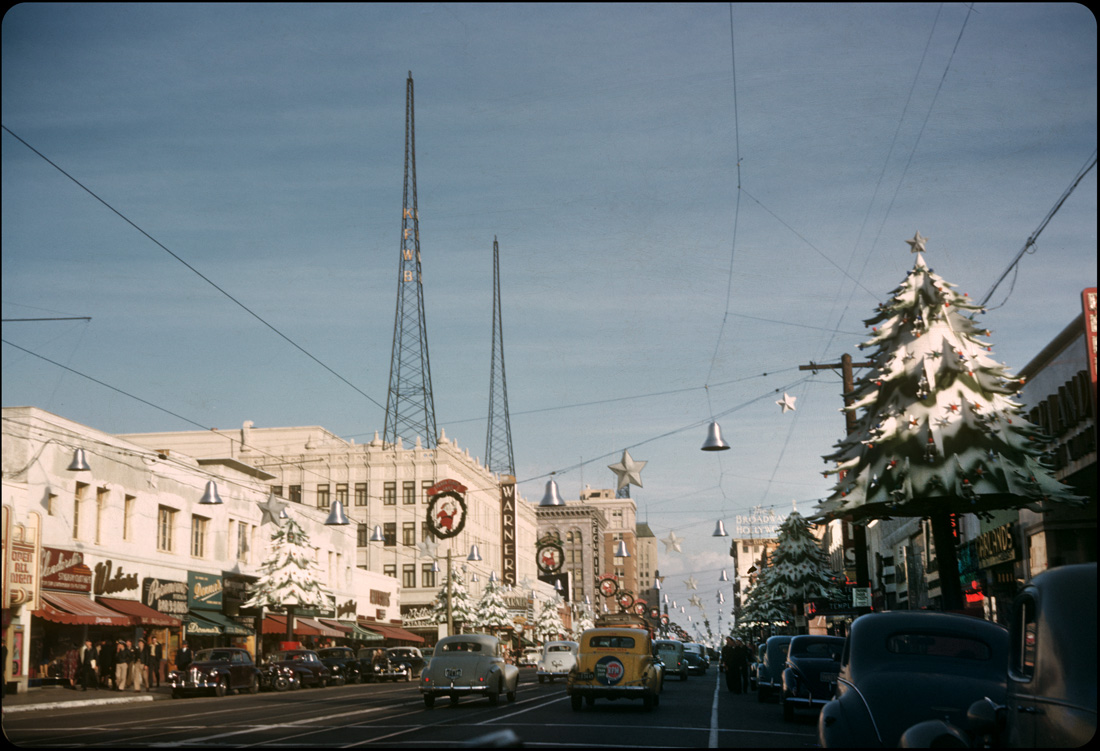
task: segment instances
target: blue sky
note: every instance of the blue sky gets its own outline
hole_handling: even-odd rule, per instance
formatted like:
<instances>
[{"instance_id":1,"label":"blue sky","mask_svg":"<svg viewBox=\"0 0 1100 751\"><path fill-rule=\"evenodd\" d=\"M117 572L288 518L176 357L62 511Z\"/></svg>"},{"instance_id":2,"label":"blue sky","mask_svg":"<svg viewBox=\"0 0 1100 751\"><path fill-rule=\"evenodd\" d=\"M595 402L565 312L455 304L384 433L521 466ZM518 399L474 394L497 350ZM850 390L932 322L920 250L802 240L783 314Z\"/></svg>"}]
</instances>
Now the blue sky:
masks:
<instances>
[{"instance_id":1,"label":"blue sky","mask_svg":"<svg viewBox=\"0 0 1100 751\"><path fill-rule=\"evenodd\" d=\"M520 493L537 502L550 471L573 499L584 486L613 487L612 465L625 449L648 463L633 496L659 538L674 528L687 544L661 563L675 587L691 572L708 581L725 562L725 542L711 537L715 522L759 505L808 513L828 489L821 461L843 429L838 375L797 371L804 362L834 362L866 337L862 322L902 279L913 260L904 241L918 230L929 238L927 259L936 272L980 300L1096 150L1096 23L1088 9L1074 4L734 5L721 5L261 5L19 5L6 13L2 33L2 123L244 304L382 405L386 401L400 235L406 75L415 79L418 198L433 387L438 424L475 456L484 454L491 342L492 237L500 239L505 354ZM91 322L4 323L4 339L209 427L319 425L362 442L383 428L384 411L297 351L4 131L2 135L3 317L92 316ZM996 357L1018 371L1080 311L1079 292L1096 283L1096 173L1093 169L1046 228L1014 281L998 288L987 315ZM4 344L3 404L35 405L111 433L192 428L181 421ZM701 453L706 421L718 415L731 452ZM786 391L797 397L797 412L783 414L774 402Z\"/></svg>"}]
</instances>

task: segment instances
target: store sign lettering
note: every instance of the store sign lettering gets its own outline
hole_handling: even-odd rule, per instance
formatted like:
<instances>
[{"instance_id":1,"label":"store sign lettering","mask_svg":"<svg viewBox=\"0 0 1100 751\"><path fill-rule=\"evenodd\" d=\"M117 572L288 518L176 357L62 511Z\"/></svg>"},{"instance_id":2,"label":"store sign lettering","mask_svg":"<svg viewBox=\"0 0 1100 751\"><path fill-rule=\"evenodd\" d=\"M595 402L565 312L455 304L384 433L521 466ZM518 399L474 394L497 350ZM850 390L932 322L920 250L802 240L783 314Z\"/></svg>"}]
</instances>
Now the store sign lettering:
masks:
<instances>
[{"instance_id":1,"label":"store sign lettering","mask_svg":"<svg viewBox=\"0 0 1100 751\"><path fill-rule=\"evenodd\" d=\"M132 590L137 591L139 585L137 573L124 574L121 567L117 569L112 577L113 562L109 560L104 562L96 564L94 572L93 589L94 594L98 595L113 594Z\"/></svg>"}]
</instances>

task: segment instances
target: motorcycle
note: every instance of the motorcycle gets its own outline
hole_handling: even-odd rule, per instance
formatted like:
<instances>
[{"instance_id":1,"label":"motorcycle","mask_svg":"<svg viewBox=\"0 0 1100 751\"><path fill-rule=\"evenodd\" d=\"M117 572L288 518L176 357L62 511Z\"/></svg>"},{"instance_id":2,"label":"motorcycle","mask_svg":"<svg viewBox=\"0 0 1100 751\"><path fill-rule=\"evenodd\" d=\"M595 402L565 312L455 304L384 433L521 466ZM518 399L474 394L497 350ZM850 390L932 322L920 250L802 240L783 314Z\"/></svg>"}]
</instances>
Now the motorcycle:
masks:
<instances>
[{"instance_id":1,"label":"motorcycle","mask_svg":"<svg viewBox=\"0 0 1100 751\"><path fill-rule=\"evenodd\" d=\"M295 672L289 667L272 664L268 664L260 667L260 688L273 690L281 692L300 688L300 682Z\"/></svg>"}]
</instances>

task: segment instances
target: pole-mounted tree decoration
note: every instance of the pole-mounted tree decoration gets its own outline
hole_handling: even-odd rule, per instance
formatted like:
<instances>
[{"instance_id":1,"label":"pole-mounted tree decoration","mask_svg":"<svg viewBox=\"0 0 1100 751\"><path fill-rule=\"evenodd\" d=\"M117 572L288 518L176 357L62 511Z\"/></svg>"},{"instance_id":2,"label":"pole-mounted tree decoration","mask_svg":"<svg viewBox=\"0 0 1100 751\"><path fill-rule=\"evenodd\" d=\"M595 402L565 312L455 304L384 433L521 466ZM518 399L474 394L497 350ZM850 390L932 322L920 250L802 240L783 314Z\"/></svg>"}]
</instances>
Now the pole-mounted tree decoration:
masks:
<instances>
[{"instance_id":1,"label":"pole-mounted tree decoration","mask_svg":"<svg viewBox=\"0 0 1100 751\"><path fill-rule=\"evenodd\" d=\"M476 628L491 634L513 627L513 623L510 612L504 599L503 590L499 584L491 581L487 583L478 602L474 612L472 625Z\"/></svg>"},{"instance_id":2,"label":"pole-mounted tree decoration","mask_svg":"<svg viewBox=\"0 0 1100 751\"><path fill-rule=\"evenodd\" d=\"M1083 502L1053 477L1040 459L1047 442L1038 429L1024 418L1019 405L1010 399L1021 383L990 357L989 332L974 319L985 310L929 269L922 256L927 239L918 234L909 242L917 260L904 281L866 324L872 326L873 337L859 346L874 348L874 368L856 382L850 410L860 412L856 431L835 444L837 451L824 459L836 462L837 482L830 497L817 507L823 518L848 518L857 521L895 517L927 517L931 523L945 610L963 608L952 515L1028 506L1038 509L1051 502Z\"/></svg>"},{"instance_id":3,"label":"pole-mounted tree decoration","mask_svg":"<svg viewBox=\"0 0 1100 751\"><path fill-rule=\"evenodd\" d=\"M745 595L735 627L740 631L756 628L767 634L773 633L774 628L789 620L790 614L775 594L772 584L772 568L770 562L764 560L758 572L755 582Z\"/></svg>"},{"instance_id":4,"label":"pole-mounted tree decoration","mask_svg":"<svg viewBox=\"0 0 1100 751\"><path fill-rule=\"evenodd\" d=\"M543 604L536 617L534 627L534 636L541 641L554 640L559 638L566 630L559 613L557 603L551 599Z\"/></svg>"},{"instance_id":5,"label":"pole-mounted tree decoration","mask_svg":"<svg viewBox=\"0 0 1100 751\"><path fill-rule=\"evenodd\" d=\"M474 605L467 590L465 580L458 565L454 565L451 570L451 612L452 620L459 632L462 632L461 624L471 624L474 620ZM447 582L445 580L437 596L433 610L437 623L447 623L447 612L448 590Z\"/></svg>"},{"instance_id":6,"label":"pole-mounted tree decoration","mask_svg":"<svg viewBox=\"0 0 1100 751\"><path fill-rule=\"evenodd\" d=\"M277 526L271 538L271 550L261 565L261 575L249 600L244 603L244 607L263 607L272 610L285 610L287 614L287 641L293 640L293 619L294 609L303 607L320 608L325 605L325 595L319 582L314 550L310 544L308 535L293 518L288 518L282 527Z\"/></svg>"},{"instance_id":7,"label":"pole-mounted tree decoration","mask_svg":"<svg viewBox=\"0 0 1100 751\"><path fill-rule=\"evenodd\" d=\"M796 511L792 511L778 529L777 546L772 556L768 576L772 596L774 601L785 607L797 606L814 599L836 599L843 596L843 590L839 583L838 574L830 568L829 562L817 539L812 535L809 522Z\"/></svg>"}]
</instances>

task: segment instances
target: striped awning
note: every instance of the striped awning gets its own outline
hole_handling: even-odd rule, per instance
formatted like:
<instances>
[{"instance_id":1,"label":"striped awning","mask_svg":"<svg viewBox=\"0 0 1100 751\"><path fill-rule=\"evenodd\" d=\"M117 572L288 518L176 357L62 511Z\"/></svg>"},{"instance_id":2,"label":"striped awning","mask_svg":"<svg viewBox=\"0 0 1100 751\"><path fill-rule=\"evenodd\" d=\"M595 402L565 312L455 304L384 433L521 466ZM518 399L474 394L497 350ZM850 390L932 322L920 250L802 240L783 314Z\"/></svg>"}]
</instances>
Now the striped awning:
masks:
<instances>
[{"instance_id":1,"label":"striped awning","mask_svg":"<svg viewBox=\"0 0 1100 751\"><path fill-rule=\"evenodd\" d=\"M296 622L299 621L312 628L316 629L321 636L336 638L345 636L345 632L327 625L316 619L307 617L296 617Z\"/></svg>"},{"instance_id":2,"label":"striped awning","mask_svg":"<svg viewBox=\"0 0 1100 751\"><path fill-rule=\"evenodd\" d=\"M226 617L218 611L204 610L190 610L188 614L189 621L188 628L188 633L197 635L226 634L232 636L250 636L253 632L244 626Z\"/></svg>"},{"instance_id":3,"label":"striped awning","mask_svg":"<svg viewBox=\"0 0 1100 751\"><path fill-rule=\"evenodd\" d=\"M365 629L379 633L386 639L391 639L399 641L405 641L417 643L424 643L425 639L420 636L395 625L363 620L358 620L358 625Z\"/></svg>"},{"instance_id":4,"label":"striped awning","mask_svg":"<svg viewBox=\"0 0 1100 751\"><path fill-rule=\"evenodd\" d=\"M350 636L354 629L354 625L349 623L343 623L335 620L323 618L319 618L318 621L322 624L341 632L345 636Z\"/></svg>"},{"instance_id":5,"label":"striped awning","mask_svg":"<svg viewBox=\"0 0 1100 751\"><path fill-rule=\"evenodd\" d=\"M264 634L285 634L287 627L286 615L269 614L264 617L262 630ZM295 616L293 633L297 636L322 636L321 632L317 629L303 622L305 619Z\"/></svg>"},{"instance_id":6,"label":"striped awning","mask_svg":"<svg viewBox=\"0 0 1100 751\"><path fill-rule=\"evenodd\" d=\"M33 615L58 623L76 625L130 626L135 623L131 617L110 609L81 594L42 591L41 595L42 607L38 610L33 611Z\"/></svg>"},{"instance_id":7,"label":"striped awning","mask_svg":"<svg viewBox=\"0 0 1100 751\"><path fill-rule=\"evenodd\" d=\"M178 628L181 624L181 620L172 616L162 613L139 602L115 598L98 597L96 601L112 610L133 617L135 625Z\"/></svg>"}]
</instances>

